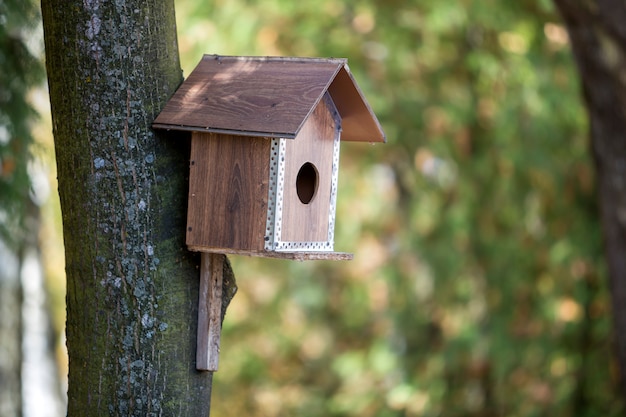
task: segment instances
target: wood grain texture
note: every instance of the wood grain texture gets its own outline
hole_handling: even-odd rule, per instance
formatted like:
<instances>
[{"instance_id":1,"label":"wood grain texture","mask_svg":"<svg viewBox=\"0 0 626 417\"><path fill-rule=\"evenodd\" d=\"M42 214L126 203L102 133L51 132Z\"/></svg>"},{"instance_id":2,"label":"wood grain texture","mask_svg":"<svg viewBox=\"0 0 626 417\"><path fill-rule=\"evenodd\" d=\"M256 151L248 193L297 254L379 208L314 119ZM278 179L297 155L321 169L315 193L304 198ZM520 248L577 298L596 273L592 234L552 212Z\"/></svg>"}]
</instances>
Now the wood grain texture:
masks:
<instances>
[{"instance_id":1,"label":"wood grain texture","mask_svg":"<svg viewBox=\"0 0 626 417\"><path fill-rule=\"evenodd\" d=\"M201 258L200 289L198 309L198 326L196 360L196 368L199 370L214 372L218 370L222 312L222 297L224 254L202 253Z\"/></svg>"},{"instance_id":2,"label":"wood grain texture","mask_svg":"<svg viewBox=\"0 0 626 417\"><path fill-rule=\"evenodd\" d=\"M333 148L334 137L339 134L339 122L333 117L334 109L328 108L333 105L328 96L326 100L321 101L308 119L296 139L286 143L284 193L281 241L292 242L326 242L328 238L330 204L332 180ZM308 204L303 204L297 195L296 178L301 167L307 162L313 164L318 172L318 180L317 189L313 198Z\"/></svg>"},{"instance_id":3,"label":"wood grain texture","mask_svg":"<svg viewBox=\"0 0 626 417\"><path fill-rule=\"evenodd\" d=\"M281 137L294 137L310 112L318 102L336 73L344 63L340 60L317 61L246 60L223 57L205 56L154 122L158 124L193 126L199 129L213 128L236 132L260 132L264 135L271 133Z\"/></svg>"},{"instance_id":4,"label":"wood grain texture","mask_svg":"<svg viewBox=\"0 0 626 417\"><path fill-rule=\"evenodd\" d=\"M294 138L299 132L307 118L328 89L331 93L342 117L348 119L344 140L371 142L385 142L385 136L377 119L349 71L345 59L262 57L235 57L206 55L169 101L154 122L153 128L206 131L230 134L271 137Z\"/></svg>"},{"instance_id":5,"label":"wood grain texture","mask_svg":"<svg viewBox=\"0 0 626 417\"><path fill-rule=\"evenodd\" d=\"M187 245L248 250L262 250L264 246L269 176L269 159L271 141L266 138L246 138L237 136L198 132L192 134L187 234Z\"/></svg>"}]
</instances>

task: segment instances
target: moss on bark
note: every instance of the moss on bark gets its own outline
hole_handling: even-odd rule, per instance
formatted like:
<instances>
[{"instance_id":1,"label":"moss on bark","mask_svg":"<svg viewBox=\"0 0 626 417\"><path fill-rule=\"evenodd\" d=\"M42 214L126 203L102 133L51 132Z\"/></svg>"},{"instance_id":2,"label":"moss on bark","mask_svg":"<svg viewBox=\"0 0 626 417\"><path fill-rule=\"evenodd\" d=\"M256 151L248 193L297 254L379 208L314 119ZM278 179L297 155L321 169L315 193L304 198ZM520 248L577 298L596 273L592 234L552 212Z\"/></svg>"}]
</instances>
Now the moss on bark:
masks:
<instances>
[{"instance_id":1,"label":"moss on bark","mask_svg":"<svg viewBox=\"0 0 626 417\"><path fill-rule=\"evenodd\" d=\"M128 415L207 416L210 408L211 374L195 371L195 346L198 293L198 257L187 252L184 244L188 159L188 140L155 135L150 126L154 118L182 80L178 55L173 1L102 0L82 0L78 1L44 0L42 4L48 73L66 253L67 287L67 342L70 360L68 414L81 416Z\"/></svg>"}]
</instances>

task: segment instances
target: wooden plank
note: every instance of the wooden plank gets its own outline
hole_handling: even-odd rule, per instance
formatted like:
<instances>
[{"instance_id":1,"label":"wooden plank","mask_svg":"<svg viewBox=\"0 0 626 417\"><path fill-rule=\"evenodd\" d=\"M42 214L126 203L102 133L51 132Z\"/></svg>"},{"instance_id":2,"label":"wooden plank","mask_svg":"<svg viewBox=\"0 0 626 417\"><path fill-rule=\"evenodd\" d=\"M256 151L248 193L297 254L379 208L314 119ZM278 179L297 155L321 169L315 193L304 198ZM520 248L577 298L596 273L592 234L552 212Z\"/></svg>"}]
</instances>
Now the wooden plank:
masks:
<instances>
[{"instance_id":1,"label":"wooden plank","mask_svg":"<svg viewBox=\"0 0 626 417\"><path fill-rule=\"evenodd\" d=\"M268 138L244 138L236 136L194 132L192 135L187 226L187 246L224 247L245 250L262 250L264 247L269 179L269 158L271 142Z\"/></svg>"},{"instance_id":2,"label":"wooden plank","mask_svg":"<svg viewBox=\"0 0 626 417\"><path fill-rule=\"evenodd\" d=\"M322 100L315 109L294 141L286 141L285 170L282 227L281 241L288 242L328 242L329 215L332 180L333 150L333 143L335 136L339 134L340 127L334 118L327 100ZM300 169L306 163L314 164L318 174L317 189L313 198L308 204L303 204L298 197L297 188L297 176Z\"/></svg>"},{"instance_id":3,"label":"wooden plank","mask_svg":"<svg viewBox=\"0 0 626 417\"><path fill-rule=\"evenodd\" d=\"M312 251L284 252L259 251L239 250L229 248L225 248L198 246L188 246L188 250L199 252L211 252L224 254L260 257L282 259L302 261L309 260L331 260L335 261L344 260L351 260L355 257L352 253L338 252L316 252Z\"/></svg>"},{"instance_id":4,"label":"wooden plank","mask_svg":"<svg viewBox=\"0 0 626 417\"><path fill-rule=\"evenodd\" d=\"M157 126L171 125L172 130L179 126L192 126L199 130L214 129L236 133L259 132L264 136L281 137L295 136L305 119L320 99L337 72L345 61L339 60L326 60L244 59L231 57L205 56L167 104L155 121Z\"/></svg>"},{"instance_id":5,"label":"wooden plank","mask_svg":"<svg viewBox=\"0 0 626 417\"><path fill-rule=\"evenodd\" d=\"M215 372L218 368L220 345L221 323L222 295L224 254L201 253L200 290L198 316L197 349L196 356L196 368L199 370Z\"/></svg>"}]
</instances>

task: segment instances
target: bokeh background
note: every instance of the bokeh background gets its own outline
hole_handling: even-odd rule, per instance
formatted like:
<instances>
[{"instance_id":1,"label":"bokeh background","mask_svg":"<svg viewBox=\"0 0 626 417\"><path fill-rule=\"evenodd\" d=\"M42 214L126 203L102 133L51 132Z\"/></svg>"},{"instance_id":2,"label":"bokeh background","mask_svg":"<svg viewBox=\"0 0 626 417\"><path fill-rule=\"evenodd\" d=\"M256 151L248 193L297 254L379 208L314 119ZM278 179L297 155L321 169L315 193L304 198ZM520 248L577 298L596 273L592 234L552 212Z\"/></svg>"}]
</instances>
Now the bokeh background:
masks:
<instances>
[{"instance_id":1,"label":"bokeh background","mask_svg":"<svg viewBox=\"0 0 626 417\"><path fill-rule=\"evenodd\" d=\"M327 0L176 0L180 53L185 76L189 74L203 54L347 57L353 74L383 126L389 140L385 145L342 144L335 249L356 254L351 262L297 262L241 257L231 257L239 288L224 321L219 372L214 376L212 416L477 416L619 416L626 411L618 392L606 275L597 209L594 170L589 147L587 119L565 29L551 1ZM5 236L34 236L45 279L44 293L61 389L67 361L63 353L64 299L63 253L49 113L41 66L25 59L25 77L15 89L40 115L35 117L26 107L13 115L5 92L19 77L0 69L0 188L0 219ZM29 3L0 1L0 40L16 35L36 59L43 58L35 4L27 18L1 18ZM36 229L25 229L13 220L16 200L36 212ZM11 51L0 43L0 65L10 61ZM18 183L17 169L6 168L10 160L25 170ZM35 191L24 195L24 178L30 178ZM29 161L19 162L27 145L33 150Z\"/></svg>"}]
</instances>

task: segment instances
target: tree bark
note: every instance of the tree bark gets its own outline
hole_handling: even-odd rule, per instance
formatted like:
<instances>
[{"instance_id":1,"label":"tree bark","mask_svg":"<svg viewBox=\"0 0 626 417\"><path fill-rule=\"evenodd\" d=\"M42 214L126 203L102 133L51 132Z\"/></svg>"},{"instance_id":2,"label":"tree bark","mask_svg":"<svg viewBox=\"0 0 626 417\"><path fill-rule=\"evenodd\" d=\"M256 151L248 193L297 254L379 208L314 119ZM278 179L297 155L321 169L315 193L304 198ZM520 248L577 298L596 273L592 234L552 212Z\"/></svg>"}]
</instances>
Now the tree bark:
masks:
<instances>
[{"instance_id":1,"label":"tree bark","mask_svg":"<svg viewBox=\"0 0 626 417\"><path fill-rule=\"evenodd\" d=\"M578 0L554 0L567 27L573 52L581 75L583 91L589 115L591 142L596 165L601 213L612 301L615 341L621 378L622 394L626 399L626 24L626 6L623 2L615 0L582 1Z\"/></svg>"},{"instance_id":2,"label":"tree bark","mask_svg":"<svg viewBox=\"0 0 626 417\"><path fill-rule=\"evenodd\" d=\"M187 139L158 136L150 128L152 121L182 80L178 54L173 0L79 0L42 0L46 55L65 242L67 282L67 342L69 357L68 416L124 415L209 416L212 373L195 371L195 355L198 299L199 257L186 252L184 242L188 165L188 143ZM226 262L224 279L233 285L232 272Z\"/></svg>"}]
</instances>

